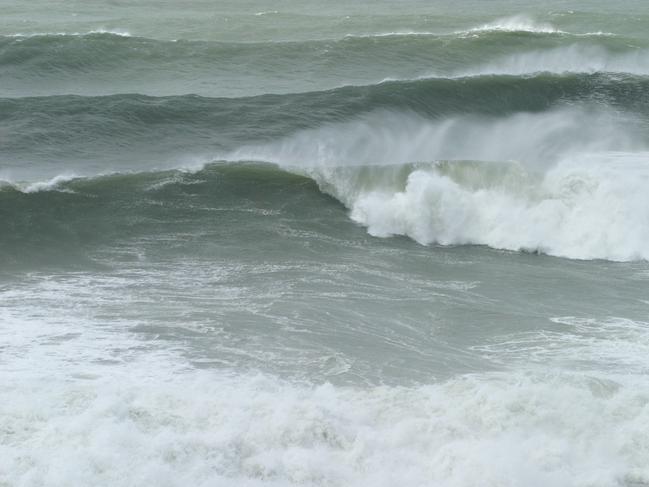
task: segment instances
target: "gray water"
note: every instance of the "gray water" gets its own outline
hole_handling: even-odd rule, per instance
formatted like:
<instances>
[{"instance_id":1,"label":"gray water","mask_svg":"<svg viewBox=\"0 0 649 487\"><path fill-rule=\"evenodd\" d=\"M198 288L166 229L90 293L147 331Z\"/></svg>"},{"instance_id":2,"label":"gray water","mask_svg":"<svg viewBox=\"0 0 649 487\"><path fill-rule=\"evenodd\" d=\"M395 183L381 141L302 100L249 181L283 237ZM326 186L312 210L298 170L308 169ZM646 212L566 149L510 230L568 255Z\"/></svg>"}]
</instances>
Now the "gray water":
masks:
<instances>
[{"instance_id":1,"label":"gray water","mask_svg":"<svg viewBox=\"0 0 649 487\"><path fill-rule=\"evenodd\" d=\"M138 485L183 486L394 486L649 486L649 295L649 207L645 189L649 181L649 6L644 2L474 2L183 2L0 2L0 376L0 486Z\"/></svg>"}]
</instances>

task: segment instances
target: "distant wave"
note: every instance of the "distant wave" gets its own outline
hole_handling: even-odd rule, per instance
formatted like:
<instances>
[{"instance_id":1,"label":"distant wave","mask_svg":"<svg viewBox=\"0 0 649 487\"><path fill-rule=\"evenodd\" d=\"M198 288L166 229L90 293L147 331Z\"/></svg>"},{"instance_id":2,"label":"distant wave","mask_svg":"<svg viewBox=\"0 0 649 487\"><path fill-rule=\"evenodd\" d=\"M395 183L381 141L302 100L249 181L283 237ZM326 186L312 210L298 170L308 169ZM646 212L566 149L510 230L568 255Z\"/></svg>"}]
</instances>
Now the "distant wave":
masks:
<instances>
[{"instance_id":1,"label":"distant wave","mask_svg":"<svg viewBox=\"0 0 649 487\"><path fill-rule=\"evenodd\" d=\"M121 37L133 37L128 31L120 29L97 29L84 32L46 32L24 33L20 33L0 35L0 37L19 38L46 37L65 37L69 36L74 37L80 37L101 34L106 34Z\"/></svg>"},{"instance_id":2,"label":"distant wave","mask_svg":"<svg viewBox=\"0 0 649 487\"><path fill-rule=\"evenodd\" d=\"M409 80L425 78L452 78L492 74L527 75L540 72L559 73L578 73L613 72L645 75L649 73L649 45L639 42L632 48L625 37L584 38L579 35L548 36L541 39L534 33L518 34L511 48L504 49L503 44L512 44L511 33L494 30L476 37L459 35L436 35L431 32L401 31L370 34L356 34L336 39L281 42L174 41L128 36L126 32L99 30L82 33L22 34L0 37L0 69L3 73L0 96L11 97L42 95L91 95L133 93L161 96L195 93L204 96L237 97L270 93L282 94L333 89L343 86L365 86L385 80Z\"/></svg>"},{"instance_id":3,"label":"distant wave","mask_svg":"<svg viewBox=\"0 0 649 487\"><path fill-rule=\"evenodd\" d=\"M451 32L440 30L403 30L351 33L344 34L339 37L316 37L309 39L298 40L252 41L205 41L194 39L176 39L172 40L152 39L135 35L128 30L116 28L102 28L85 31L63 32L22 32L0 35L1 38L64 37L82 37L103 34L121 37L135 37L162 42L175 42L179 40L187 42L204 43L211 42L223 44L243 45L254 44L262 45L267 44L306 44L310 43L343 41L347 39L375 39L379 38L426 37L440 38L446 41L450 38L461 38L471 34L496 34L500 33L539 34L558 34L577 37L613 37L618 35L612 32L598 31L577 33L560 30L547 23L539 23L527 16L513 16L475 27ZM255 16L276 15L278 11L268 11L266 12L257 12Z\"/></svg>"},{"instance_id":4,"label":"distant wave","mask_svg":"<svg viewBox=\"0 0 649 487\"><path fill-rule=\"evenodd\" d=\"M0 98L0 121L9 117L19 120L35 112L43 114L54 112L58 115L73 114L92 107L92 114L112 120L112 125L106 126L103 118L102 132L107 133L114 129L124 130L122 123L134 127L147 120L154 119L158 122L177 123L179 116L186 117L195 128L209 122L214 130L228 128L218 125L223 122L219 112L230 113L229 124L234 125L248 121L261 129L286 130L348 118L377 109L409 110L433 116L470 112L476 114L508 114L517 111L541 111L561 103L589 102L627 108L633 111L647 112L649 108L649 79L645 76L603 73L533 73L529 76L487 74L461 78L427 78L416 80L397 80L362 86L346 86L329 90L234 98L214 98L191 95L162 97L126 94L99 97L67 96ZM278 103L282 104L282 121L273 127L259 124L265 121L276 120ZM49 123L50 119L41 117L30 122L34 128ZM84 132L92 128L93 119L85 121ZM14 140L7 138L6 144L13 145ZM67 127L56 127L58 132Z\"/></svg>"},{"instance_id":5,"label":"distant wave","mask_svg":"<svg viewBox=\"0 0 649 487\"><path fill-rule=\"evenodd\" d=\"M526 75L545 72L558 74L565 73L625 73L643 76L649 75L649 49L637 49L621 53L614 53L604 47L573 44L552 49L536 50L513 54L489 61L481 66L472 67L465 71L458 72L453 76L511 75Z\"/></svg>"},{"instance_id":6,"label":"distant wave","mask_svg":"<svg viewBox=\"0 0 649 487\"><path fill-rule=\"evenodd\" d=\"M347 34L343 37L346 39L359 39L370 38L411 37L409 36L418 37L439 37L443 36L439 33L428 31L391 31L389 32L378 32L362 34Z\"/></svg>"},{"instance_id":7,"label":"distant wave","mask_svg":"<svg viewBox=\"0 0 649 487\"><path fill-rule=\"evenodd\" d=\"M549 33L567 33L556 28L549 23L537 22L531 17L524 15L516 15L503 18L467 30L456 32L459 33L502 32L517 32L540 33L546 34Z\"/></svg>"},{"instance_id":8,"label":"distant wave","mask_svg":"<svg viewBox=\"0 0 649 487\"><path fill-rule=\"evenodd\" d=\"M598 31L580 33L570 32L558 29L550 23L546 22L539 22L528 16L523 14L501 18L476 27L470 28L465 30L455 31L454 34L465 35L487 33L499 33L497 32L512 33L547 34L556 34L574 36L615 36L616 34L610 32Z\"/></svg>"},{"instance_id":9,"label":"distant wave","mask_svg":"<svg viewBox=\"0 0 649 487\"><path fill-rule=\"evenodd\" d=\"M537 22L532 17L525 15L517 15L499 19L474 27L449 33L442 31L430 31L402 30L379 32L355 33L348 33L342 38L364 38L387 37L416 36L439 36L443 37L476 33L495 33L499 32L512 33L551 34L564 34L590 36L611 36L616 34L601 31L584 33L572 33L561 30L546 22ZM133 36L129 31L122 29L99 28L83 32L34 32L7 34L0 37L32 37L55 36L82 36L96 34L109 34L126 37ZM257 12L253 15L258 16L276 15L280 13L275 10ZM338 39L333 37L331 38L315 38L310 41L330 41Z\"/></svg>"}]
</instances>

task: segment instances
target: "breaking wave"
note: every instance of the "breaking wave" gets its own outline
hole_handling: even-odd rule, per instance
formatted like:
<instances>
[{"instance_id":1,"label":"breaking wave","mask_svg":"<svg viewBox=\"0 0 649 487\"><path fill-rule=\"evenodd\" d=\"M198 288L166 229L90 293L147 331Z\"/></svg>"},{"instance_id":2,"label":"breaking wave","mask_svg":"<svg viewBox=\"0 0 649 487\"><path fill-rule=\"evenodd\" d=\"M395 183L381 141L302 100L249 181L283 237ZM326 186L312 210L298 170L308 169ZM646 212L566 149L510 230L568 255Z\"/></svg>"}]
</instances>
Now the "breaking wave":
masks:
<instances>
[{"instance_id":1,"label":"breaking wave","mask_svg":"<svg viewBox=\"0 0 649 487\"><path fill-rule=\"evenodd\" d=\"M300 133L279 143L234 152L229 158L265 160L313 177L323 190L337 198L349 208L352 219L366 226L371 234L377 236L406 235L423 244L461 245L466 244L487 245L498 249L521 250L579 259L606 259L623 261L649 258L649 214L645 188L649 181L649 151L641 133L629 130L629 120L617 119L611 114L568 109L538 114L519 114L508 118L492 120L461 117L438 122L430 122L413 115L390 113L375 114L361 120ZM437 161L432 163L407 164L414 161Z\"/></svg>"}]
</instances>

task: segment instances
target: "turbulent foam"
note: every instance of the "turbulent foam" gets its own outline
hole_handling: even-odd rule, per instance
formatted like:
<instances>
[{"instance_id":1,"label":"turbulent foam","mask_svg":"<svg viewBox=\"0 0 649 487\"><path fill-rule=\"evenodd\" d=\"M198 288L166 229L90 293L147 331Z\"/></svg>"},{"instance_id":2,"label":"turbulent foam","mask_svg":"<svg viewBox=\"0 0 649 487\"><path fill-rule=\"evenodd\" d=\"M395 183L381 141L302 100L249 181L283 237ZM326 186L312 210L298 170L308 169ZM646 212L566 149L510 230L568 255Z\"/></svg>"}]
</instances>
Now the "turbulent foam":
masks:
<instances>
[{"instance_id":1,"label":"turbulent foam","mask_svg":"<svg viewBox=\"0 0 649 487\"><path fill-rule=\"evenodd\" d=\"M128 331L127 324L113 319L110 327L95 318L83 299L95 298L94 303L124 307L115 294L105 292L121 284L108 279L95 289L82 277L69 277L62 282L42 280L34 287L1 289L2 301L13 306L0 308L0 335L10 347L1 357L6 376L2 388L13 400L0 402L0 482L10 485L67 485L110 484L118 487L141 483L171 486L181 485L312 486L388 486L397 483L459 487L475 485L508 486L606 487L649 483L646 455L649 446L646 380L643 375L578 374L518 370L458 376L443 382L409 387L349 387L286 381L274 376L223 370L198 370L189 366L178 351L156 341L144 341ZM39 313L38 300L52 301L45 319ZM83 321L69 314L70 305L85 312ZM619 337L614 334L602 343L615 348Z\"/></svg>"},{"instance_id":2,"label":"turbulent foam","mask_svg":"<svg viewBox=\"0 0 649 487\"><path fill-rule=\"evenodd\" d=\"M649 258L649 216L644 189L649 182L649 153L637 157L616 159L616 155L588 157L578 161L563 161L549 171L538 181L529 181L523 195L515 177L512 186L471 188L438 170L418 170L411 173L402 191L386 192L379 189L359 195L350 206L352 218L366 225L371 234L379 236L398 234L407 235L424 244L435 242L443 244L483 244L502 249L537 251L553 255L582 259L600 258L623 261Z\"/></svg>"},{"instance_id":3,"label":"turbulent foam","mask_svg":"<svg viewBox=\"0 0 649 487\"><path fill-rule=\"evenodd\" d=\"M62 389L43 384L32 392L10 388L14 399L1 405L4 431L20 433L11 446L2 448L6 468L0 479L15 485L43 484L51 485L104 483L117 486L133 485L134 481L167 485L247 485L251 486L326 485L388 486L397 483L462 487L479 484L498 486L598 486L635 485L649 481L644 455L648 447L643 388L611 385L609 393L595 380L526 377L522 375L460 379L438 386L416 388L379 388L367 391L320 386L293 386L271 378L190 374L144 376L122 372L116 375L121 384L104 379L70 380Z\"/></svg>"},{"instance_id":4,"label":"turbulent foam","mask_svg":"<svg viewBox=\"0 0 649 487\"><path fill-rule=\"evenodd\" d=\"M630 131L624 120L615 120L614 115L565 109L536 115L519 115L499 120L459 118L434 123L412 116L384 113L353 122L300 133L277 144L235 152L231 157L268 160L309 175L350 209L352 218L367 227L370 233L377 236L406 235L424 244L480 244L502 249L536 251L569 258L625 260L649 259L649 212L644 189L649 182L649 155L641 135ZM426 165L403 166L407 161L484 161L471 163L451 162Z\"/></svg>"}]
</instances>

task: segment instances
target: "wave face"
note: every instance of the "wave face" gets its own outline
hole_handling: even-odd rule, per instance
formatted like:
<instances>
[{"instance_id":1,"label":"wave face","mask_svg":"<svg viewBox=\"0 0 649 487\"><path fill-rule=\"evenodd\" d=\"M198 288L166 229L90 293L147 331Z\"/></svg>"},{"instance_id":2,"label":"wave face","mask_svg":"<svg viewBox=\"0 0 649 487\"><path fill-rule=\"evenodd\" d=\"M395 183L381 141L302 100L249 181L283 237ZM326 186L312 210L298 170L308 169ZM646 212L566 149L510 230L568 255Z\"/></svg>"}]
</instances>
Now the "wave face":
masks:
<instances>
[{"instance_id":1,"label":"wave face","mask_svg":"<svg viewBox=\"0 0 649 487\"><path fill-rule=\"evenodd\" d=\"M37 183L21 184L5 182L0 185L1 219L0 247L4 267L34 264L48 265L60 261L87 262L103 249L109 249L116 245L132 245L139 241L158 238L168 242L178 239L179 244L191 235L200 240L219 239L220 231L240 233L237 223L242 216L247 218L252 226L256 214L259 221L258 232L274 234L272 227L283 216L298 221L317 214L330 200L319 193L315 184L307 179L279 170L269 165L241 164L213 164L199 171L168 171L111 175L87 178L68 176ZM336 204L334 209L341 213Z\"/></svg>"},{"instance_id":2,"label":"wave face","mask_svg":"<svg viewBox=\"0 0 649 487\"><path fill-rule=\"evenodd\" d=\"M166 1L2 0L0 24L0 486L325 487L649 487L649 299L649 1L457 0L281 0Z\"/></svg>"}]
</instances>

